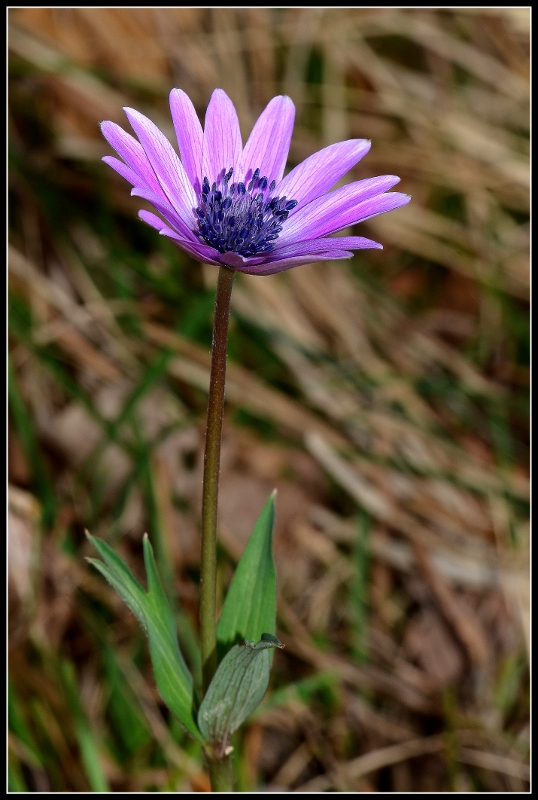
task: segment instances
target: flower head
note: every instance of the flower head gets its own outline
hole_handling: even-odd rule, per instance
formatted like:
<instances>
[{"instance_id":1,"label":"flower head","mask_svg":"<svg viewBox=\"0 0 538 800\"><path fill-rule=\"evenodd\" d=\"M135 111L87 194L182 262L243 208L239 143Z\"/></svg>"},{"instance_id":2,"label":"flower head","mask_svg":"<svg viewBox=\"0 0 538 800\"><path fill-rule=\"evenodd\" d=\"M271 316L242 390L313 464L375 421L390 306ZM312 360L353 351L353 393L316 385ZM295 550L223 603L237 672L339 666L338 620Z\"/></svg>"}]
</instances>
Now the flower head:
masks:
<instances>
[{"instance_id":1,"label":"flower head","mask_svg":"<svg viewBox=\"0 0 538 800\"><path fill-rule=\"evenodd\" d=\"M358 236L335 237L331 235L368 218L405 205L411 197L397 192L388 192L400 179L395 176L382 176L354 182L333 191L328 190L369 151L370 141L353 139L331 145L312 155L283 177L289 150L295 114L294 104L289 97L279 96L272 99L258 119L244 148L234 105L222 89L214 90L208 107L203 131L191 100L182 90L174 89L170 95L170 104L181 160L161 131L145 116L130 108L124 109L138 140L110 120L101 124L103 134L122 160L108 156L103 159L133 185L131 194L149 200L162 217L144 210L139 211L140 217L196 259L216 265L224 265L243 272L263 275L275 273L308 262L352 257L354 249L383 248L380 243Z\"/></svg>"}]
</instances>

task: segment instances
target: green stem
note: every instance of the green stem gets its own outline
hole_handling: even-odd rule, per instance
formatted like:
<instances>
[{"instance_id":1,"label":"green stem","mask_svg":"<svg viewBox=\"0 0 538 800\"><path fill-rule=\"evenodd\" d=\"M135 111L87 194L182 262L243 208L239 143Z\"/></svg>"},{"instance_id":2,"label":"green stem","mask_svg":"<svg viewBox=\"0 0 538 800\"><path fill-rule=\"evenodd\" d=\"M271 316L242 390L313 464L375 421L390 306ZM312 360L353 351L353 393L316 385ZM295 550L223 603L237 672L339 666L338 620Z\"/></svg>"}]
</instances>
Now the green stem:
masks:
<instances>
[{"instance_id":1,"label":"green stem","mask_svg":"<svg viewBox=\"0 0 538 800\"><path fill-rule=\"evenodd\" d=\"M208 768L211 786L213 792L231 792L233 788L233 784L230 759L228 755L222 759L216 760L212 760L208 759Z\"/></svg>"},{"instance_id":2,"label":"green stem","mask_svg":"<svg viewBox=\"0 0 538 800\"><path fill-rule=\"evenodd\" d=\"M200 593L200 616L203 693L205 694L215 672L217 664L216 639L216 539L219 471L226 368L226 357L230 300L234 275L234 271L222 266L219 270L215 306L206 438L203 483L202 522L202 539Z\"/></svg>"}]
</instances>

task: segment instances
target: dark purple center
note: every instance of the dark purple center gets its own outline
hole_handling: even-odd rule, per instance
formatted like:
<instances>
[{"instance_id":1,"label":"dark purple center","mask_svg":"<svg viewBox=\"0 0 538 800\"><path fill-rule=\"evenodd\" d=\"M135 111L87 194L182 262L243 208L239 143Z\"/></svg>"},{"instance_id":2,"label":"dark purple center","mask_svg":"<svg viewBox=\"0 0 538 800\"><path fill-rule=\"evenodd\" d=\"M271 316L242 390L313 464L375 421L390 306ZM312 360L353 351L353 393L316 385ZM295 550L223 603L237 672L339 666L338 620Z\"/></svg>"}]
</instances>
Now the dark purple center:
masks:
<instances>
[{"instance_id":1,"label":"dark purple center","mask_svg":"<svg viewBox=\"0 0 538 800\"><path fill-rule=\"evenodd\" d=\"M196 232L200 239L223 254L230 251L246 257L266 253L272 250L290 211L296 206L298 201L271 196L276 184L274 180L268 185L267 176L260 177L260 168L255 170L247 187L244 183L230 183L234 168L230 168L220 179L211 186L206 176L203 180L199 205L196 210L198 228Z\"/></svg>"}]
</instances>

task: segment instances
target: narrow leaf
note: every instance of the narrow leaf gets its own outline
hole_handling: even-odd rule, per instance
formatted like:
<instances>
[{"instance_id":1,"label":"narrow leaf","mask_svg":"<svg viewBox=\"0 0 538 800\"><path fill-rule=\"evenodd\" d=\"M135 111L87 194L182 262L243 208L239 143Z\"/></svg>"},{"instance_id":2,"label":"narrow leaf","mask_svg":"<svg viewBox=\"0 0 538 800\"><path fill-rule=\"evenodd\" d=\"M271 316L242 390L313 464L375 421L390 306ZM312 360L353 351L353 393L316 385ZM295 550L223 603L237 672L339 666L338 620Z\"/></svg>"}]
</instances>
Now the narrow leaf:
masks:
<instances>
[{"instance_id":1,"label":"narrow leaf","mask_svg":"<svg viewBox=\"0 0 538 800\"><path fill-rule=\"evenodd\" d=\"M224 752L233 733L246 718L252 713L262 700L269 682L270 664L269 652L272 648L284 646L271 634L264 634L264 639L256 644L247 640L242 644L236 644L224 657L217 670L199 709L198 718L198 725L206 741L210 742L216 752Z\"/></svg>"},{"instance_id":2,"label":"narrow leaf","mask_svg":"<svg viewBox=\"0 0 538 800\"><path fill-rule=\"evenodd\" d=\"M217 625L217 639L220 659L231 646L240 640L247 639L257 641L263 632L274 634L276 630L276 574L272 549L275 512L275 491L267 501L258 519L237 567Z\"/></svg>"},{"instance_id":3,"label":"narrow leaf","mask_svg":"<svg viewBox=\"0 0 538 800\"><path fill-rule=\"evenodd\" d=\"M152 547L146 533L143 538L144 559L148 583L148 600L153 604L153 618L158 625L159 635L164 639L175 652L177 660L181 665L186 677L191 681L191 676L178 644L176 624L158 574Z\"/></svg>"},{"instance_id":4,"label":"narrow leaf","mask_svg":"<svg viewBox=\"0 0 538 800\"><path fill-rule=\"evenodd\" d=\"M108 793L109 789L102 763L100 753L101 744L99 737L92 728L79 698L80 693L73 664L69 661L65 660L60 662L60 674L67 697L70 710L72 714L84 769L92 792Z\"/></svg>"},{"instance_id":5,"label":"narrow leaf","mask_svg":"<svg viewBox=\"0 0 538 800\"><path fill-rule=\"evenodd\" d=\"M126 564L105 542L89 535L88 536L106 563L93 559L88 559L103 575L116 590L135 614L145 629L148 636L153 670L158 689L164 701L192 735L201 742L202 738L196 724L194 713L194 702L193 681L179 647L174 619L163 589L156 567L152 549L148 539L144 536L144 555L149 589L148 593L135 578Z\"/></svg>"},{"instance_id":6,"label":"narrow leaf","mask_svg":"<svg viewBox=\"0 0 538 800\"><path fill-rule=\"evenodd\" d=\"M122 755L129 757L133 756L138 749L149 742L151 738L151 733L143 713L139 699L132 690L124 675L125 663L117 655L114 649L109 646L104 636L97 634L104 665L108 695L106 706L107 717L110 719L111 727L121 746Z\"/></svg>"},{"instance_id":7,"label":"narrow leaf","mask_svg":"<svg viewBox=\"0 0 538 800\"><path fill-rule=\"evenodd\" d=\"M97 559L89 558L86 560L95 567L105 578L121 597L135 615L146 631L148 626L145 615L143 610L144 602L139 602L139 600L120 578L118 578L117 573Z\"/></svg>"},{"instance_id":8,"label":"narrow leaf","mask_svg":"<svg viewBox=\"0 0 538 800\"><path fill-rule=\"evenodd\" d=\"M86 535L103 559L108 567L107 574L97 565L102 563L92 559L87 560L98 568L109 581L109 574L114 576L115 583L112 584L142 624L147 627L142 610L142 601L146 593L143 587L133 575L127 564L123 561L106 542L93 536L86 530ZM116 583L122 586L123 591L120 592Z\"/></svg>"},{"instance_id":9,"label":"narrow leaf","mask_svg":"<svg viewBox=\"0 0 538 800\"><path fill-rule=\"evenodd\" d=\"M116 554L114 550L104 541L91 535L87 530L85 535L97 550L107 565L111 568L115 570L127 581L133 582L141 593L145 591L142 585L133 575L130 569L122 558Z\"/></svg>"},{"instance_id":10,"label":"narrow leaf","mask_svg":"<svg viewBox=\"0 0 538 800\"><path fill-rule=\"evenodd\" d=\"M159 692L167 706L171 709L194 737L200 741L201 739L194 717L194 702L192 678L189 674L187 681L181 664L178 660L177 655L179 649L176 640L175 645L161 636L158 628L150 623L148 627L148 634L152 664L155 679Z\"/></svg>"}]
</instances>

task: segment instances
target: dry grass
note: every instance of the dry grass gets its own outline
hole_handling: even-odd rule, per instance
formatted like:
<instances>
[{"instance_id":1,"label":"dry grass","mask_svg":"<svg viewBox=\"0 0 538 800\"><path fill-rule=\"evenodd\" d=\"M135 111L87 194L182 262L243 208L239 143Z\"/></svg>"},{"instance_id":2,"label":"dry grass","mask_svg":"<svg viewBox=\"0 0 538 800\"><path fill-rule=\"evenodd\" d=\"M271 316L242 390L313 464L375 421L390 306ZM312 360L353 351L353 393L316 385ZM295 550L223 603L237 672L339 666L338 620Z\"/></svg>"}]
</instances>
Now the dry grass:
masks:
<instances>
[{"instance_id":1,"label":"dry grass","mask_svg":"<svg viewBox=\"0 0 538 800\"><path fill-rule=\"evenodd\" d=\"M96 126L103 118L123 123L121 107L127 104L146 112L173 138L166 97L172 85L187 91L202 115L213 87L224 87L237 107L244 134L271 96L287 92L298 106L290 160L293 165L324 144L351 137L372 138L372 150L351 177L397 174L413 200L405 209L365 222L360 231L386 246L344 262L307 266L270 278L240 277L234 291L221 492L220 594L268 492L279 487L276 551L280 595L278 636L288 645L275 659L271 693L235 744L240 790L339 791L524 791L528 789L529 502L528 457L529 10L525 9L395 10L293 9L17 9L10 13L10 477L9 500L10 691L10 789L14 791L94 791L209 790L199 750L168 717L154 686L143 637L122 603L85 564L84 527L113 543L141 574L141 534L148 528L176 606L181 642L195 671L200 478L214 271L197 265L134 218L138 207L123 181L99 161L109 151Z\"/></svg>"}]
</instances>

